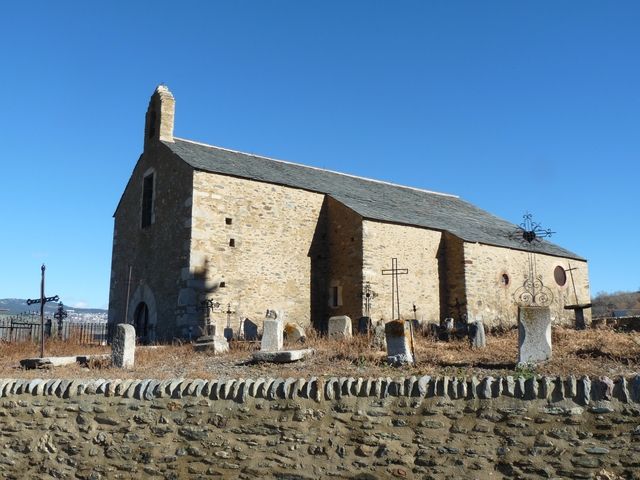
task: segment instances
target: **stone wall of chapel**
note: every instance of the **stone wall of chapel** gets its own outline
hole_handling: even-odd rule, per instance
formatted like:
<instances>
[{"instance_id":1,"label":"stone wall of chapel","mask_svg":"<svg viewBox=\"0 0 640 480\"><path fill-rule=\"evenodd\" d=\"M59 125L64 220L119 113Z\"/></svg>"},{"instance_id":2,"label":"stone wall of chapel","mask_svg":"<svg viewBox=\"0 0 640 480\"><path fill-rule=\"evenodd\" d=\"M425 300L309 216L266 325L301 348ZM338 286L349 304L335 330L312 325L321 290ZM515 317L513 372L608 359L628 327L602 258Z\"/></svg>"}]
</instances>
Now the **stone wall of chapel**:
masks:
<instances>
[{"instance_id":1,"label":"stone wall of chapel","mask_svg":"<svg viewBox=\"0 0 640 480\"><path fill-rule=\"evenodd\" d=\"M140 285L146 286L145 291L151 291L155 301L157 324L152 339L172 338L176 332L175 326L177 298L182 269L188 266L189 252L192 169L171 153L164 145L156 143L148 146L134 168L115 215L109 305L109 322L125 323L125 316L129 269L131 265L130 300ZM141 229L142 186L144 176L153 170L155 178L153 224ZM136 305L130 305L128 315L131 320Z\"/></svg>"},{"instance_id":2,"label":"stone wall of chapel","mask_svg":"<svg viewBox=\"0 0 640 480\"><path fill-rule=\"evenodd\" d=\"M424 322L438 322L440 318L440 291L438 253L442 235L441 232L415 227L364 220L363 225L363 282L370 282L373 292L377 295L372 302L371 317L373 321L383 319L387 321L391 320L392 294L392 276L382 276L382 270L391 268L391 257L398 257L398 268L409 268L409 274L399 276L400 311L402 318L413 318L412 306L415 302L417 309L417 319Z\"/></svg>"},{"instance_id":3,"label":"stone wall of chapel","mask_svg":"<svg viewBox=\"0 0 640 480\"><path fill-rule=\"evenodd\" d=\"M464 243L460 238L444 231L438 253L440 278L440 306L441 318L450 317L458 320L466 314L466 295L464 253Z\"/></svg>"},{"instance_id":4,"label":"stone wall of chapel","mask_svg":"<svg viewBox=\"0 0 640 480\"><path fill-rule=\"evenodd\" d=\"M352 319L354 332L358 325L357 321L362 315L362 218L352 210L330 197L327 197L327 223L328 269L326 280L327 299L326 300L327 310L319 325L324 331L325 322L329 317L339 315L347 315ZM336 293L338 297L336 302L332 302Z\"/></svg>"},{"instance_id":5,"label":"stone wall of chapel","mask_svg":"<svg viewBox=\"0 0 640 480\"><path fill-rule=\"evenodd\" d=\"M206 296L222 304L221 311L212 313L213 323L226 327L227 305L231 305L231 326L236 330L241 318L249 318L260 326L268 308L285 312L285 320L306 324L310 323L311 246L317 232L324 195L281 186L205 172L195 171L194 178L191 260L187 274L192 277L190 287L181 291L181 302L200 300Z\"/></svg>"},{"instance_id":6,"label":"stone wall of chapel","mask_svg":"<svg viewBox=\"0 0 640 480\"><path fill-rule=\"evenodd\" d=\"M517 305L513 296L523 284L528 267L528 252L472 243L464 243L465 265L465 280L467 291L467 307L470 320L481 317L487 326L514 326L517 322ZM554 270L558 265L568 270L569 266L576 269L573 273L579 303L590 303L590 292L587 262L542 254L535 254L535 262L538 275L541 275L544 285L551 289L554 298L551 307L552 322L562 324L574 324L574 311L564 310L564 306L576 303L570 273L566 271L566 282L563 287L557 284L554 277ZM589 308L585 313L586 322L590 322L591 312ZM504 275L508 275L508 284L505 285Z\"/></svg>"}]
</instances>

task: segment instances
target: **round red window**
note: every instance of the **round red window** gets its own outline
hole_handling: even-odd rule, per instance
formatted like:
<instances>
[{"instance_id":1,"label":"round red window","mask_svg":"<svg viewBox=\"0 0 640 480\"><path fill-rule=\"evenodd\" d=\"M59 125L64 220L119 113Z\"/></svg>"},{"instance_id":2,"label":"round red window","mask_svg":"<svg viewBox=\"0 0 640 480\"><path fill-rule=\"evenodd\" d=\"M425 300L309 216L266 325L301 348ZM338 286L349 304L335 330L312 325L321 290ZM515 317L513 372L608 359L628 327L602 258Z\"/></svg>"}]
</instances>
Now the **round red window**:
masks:
<instances>
[{"instance_id":1,"label":"round red window","mask_svg":"<svg viewBox=\"0 0 640 480\"><path fill-rule=\"evenodd\" d=\"M557 266L554 270L554 277L555 281L559 286L563 286L566 284L567 278L566 272L564 268L561 266Z\"/></svg>"}]
</instances>

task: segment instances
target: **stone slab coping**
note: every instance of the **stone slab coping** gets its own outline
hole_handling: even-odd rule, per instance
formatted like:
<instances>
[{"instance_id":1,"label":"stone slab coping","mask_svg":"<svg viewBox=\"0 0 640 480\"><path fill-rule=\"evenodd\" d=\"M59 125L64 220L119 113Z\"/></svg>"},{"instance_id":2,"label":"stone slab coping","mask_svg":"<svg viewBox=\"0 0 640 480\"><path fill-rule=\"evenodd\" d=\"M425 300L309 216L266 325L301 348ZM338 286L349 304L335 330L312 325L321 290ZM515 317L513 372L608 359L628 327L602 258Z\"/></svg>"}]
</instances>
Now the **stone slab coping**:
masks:
<instances>
[{"instance_id":1,"label":"stone slab coping","mask_svg":"<svg viewBox=\"0 0 640 480\"><path fill-rule=\"evenodd\" d=\"M271 351L262 351L254 352L252 356L254 361L270 362L275 363L290 363L296 361L298 361L315 354L315 350L311 349L300 349L296 350L284 350L269 352Z\"/></svg>"},{"instance_id":2,"label":"stone slab coping","mask_svg":"<svg viewBox=\"0 0 640 480\"><path fill-rule=\"evenodd\" d=\"M395 378L386 377L368 378L341 377L281 378L262 377L255 379L186 379L182 378L166 379L0 379L0 397L10 397L23 395L71 398L85 395L99 395L109 397L120 397L151 401L157 398L203 397L215 400L228 400L243 403L250 398L273 400L303 398L317 401L334 400L350 397L378 398L395 397L413 398L417 400L440 397L450 400L494 400L499 398L522 401L541 401L550 406L559 405L564 401L570 401L575 404L589 406L592 411L602 413L613 411L612 405L640 403L640 374L632 378L621 377L614 380L607 377L592 378L585 376L578 378L572 375L565 377L542 376L522 377L451 377L445 376L433 377L425 375Z\"/></svg>"}]
</instances>

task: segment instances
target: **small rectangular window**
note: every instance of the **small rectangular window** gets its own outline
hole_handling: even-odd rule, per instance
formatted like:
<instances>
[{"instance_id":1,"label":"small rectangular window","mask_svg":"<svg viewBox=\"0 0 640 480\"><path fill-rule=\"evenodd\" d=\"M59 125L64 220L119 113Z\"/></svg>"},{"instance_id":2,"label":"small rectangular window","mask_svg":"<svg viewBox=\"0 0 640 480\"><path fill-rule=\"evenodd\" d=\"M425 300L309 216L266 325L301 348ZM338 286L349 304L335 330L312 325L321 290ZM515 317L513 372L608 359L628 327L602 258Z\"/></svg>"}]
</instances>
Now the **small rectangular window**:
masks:
<instances>
[{"instance_id":1,"label":"small rectangular window","mask_svg":"<svg viewBox=\"0 0 640 480\"><path fill-rule=\"evenodd\" d=\"M229 246L231 247L235 247L235 239L231 238L229 241Z\"/></svg>"},{"instance_id":2,"label":"small rectangular window","mask_svg":"<svg viewBox=\"0 0 640 480\"><path fill-rule=\"evenodd\" d=\"M338 307L339 305L339 291L337 286L331 287L332 291L331 292L331 302L333 307Z\"/></svg>"},{"instance_id":3,"label":"small rectangular window","mask_svg":"<svg viewBox=\"0 0 640 480\"><path fill-rule=\"evenodd\" d=\"M225 224L227 225L231 225L232 223L232 218L227 217L226 219L225 217Z\"/></svg>"},{"instance_id":4,"label":"small rectangular window","mask_svg":"<svg viewBox=\"0 0 640 480\"><path fill-rule=\"evenodd\" d=\"M148 227L152 224L154 219L153 216L154 186L154 174L152 173L144 177L143 181L142 204L142 213L141 224L142 228Z\"/></svg>"}]
</instances>

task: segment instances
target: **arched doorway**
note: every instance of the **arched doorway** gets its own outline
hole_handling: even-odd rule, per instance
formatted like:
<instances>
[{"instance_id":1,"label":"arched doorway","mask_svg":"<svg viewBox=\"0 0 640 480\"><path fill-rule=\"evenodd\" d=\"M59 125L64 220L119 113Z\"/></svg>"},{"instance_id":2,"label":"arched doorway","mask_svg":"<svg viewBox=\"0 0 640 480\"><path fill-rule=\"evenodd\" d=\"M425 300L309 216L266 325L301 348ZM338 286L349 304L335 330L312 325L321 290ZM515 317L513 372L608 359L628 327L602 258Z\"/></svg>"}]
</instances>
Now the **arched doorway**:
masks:
<instances>
[{"instance_id":1,"label":"arched doorway","mask_svg":"<svg viewBox=\"0 0 640 480\"><path fill-rule=\"evenodd\" d=\"M150 288L145 284L141 284L135 291L130 300L129 304L127 322L135 327L136 331L137 342L140 343L150 344L155 342L157 338L157 309L154 295Z\"/></svg>"},{"instance_id":2,"label":"arched doorway","mask_svg":"<svg viewBox=\"0 0 640 480\"><path fill-rule=\"evenodd\" d=\"M148 341L149 327L149 308L145 302L140 302L137 306L134 313L134 326L136 331L137 343L144 343Z\"/></svg>"}]
</instances>

